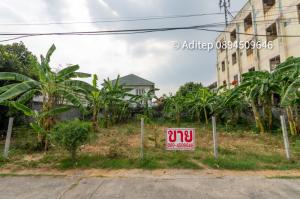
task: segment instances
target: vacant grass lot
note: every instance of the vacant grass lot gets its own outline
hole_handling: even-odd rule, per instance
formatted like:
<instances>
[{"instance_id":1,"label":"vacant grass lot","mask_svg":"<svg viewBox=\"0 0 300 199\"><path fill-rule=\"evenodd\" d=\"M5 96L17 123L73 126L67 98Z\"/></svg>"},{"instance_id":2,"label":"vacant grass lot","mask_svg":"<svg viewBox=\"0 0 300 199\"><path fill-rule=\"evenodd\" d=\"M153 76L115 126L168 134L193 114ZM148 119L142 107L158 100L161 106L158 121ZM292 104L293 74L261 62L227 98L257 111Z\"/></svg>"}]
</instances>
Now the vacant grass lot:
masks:
<instances>
[{"instance_id":1,"label":"vacant grass lot","mask_svg":"<svg viewBox=\"0 0 300 199\"><path fill-rule=\"evenodd\" d=\"M219 158L216 161L213 156L212 139L211 127L206 128L195 124L182 124L181 127L191 127L196 128L196 140L197 146L195 151L166 151L164 147L164 133L166 128L176 126L172 124L157 124L146 125L145 132L145 140L144 159L140 160L140 131L139 122L120 125L106 129L102 129L99 133L91 133L89 143L81 147L78 159L76 162L71 161L65 151L57 147L53 147L46 153L37 151L35 145L36 137L33 131L28 128L15 128L10 152L10 156L8 160L0 159L0 167L13 169L36 168L56 168L61 169L80 168L84 169L89 168L132 169L134 168L151 169L172 168L193 169L214 168L219 169L242 170L277 170L300 169L300 142L295 138L290 138L292 154L292 160L288 162L285 158L284 148L282 139L281 132L271 134L259 135L249 130L236 130L222 127L218 127ZM4 140L2 140L0 146L2 151L4 147Z\"/></svg>"}]
</instances>

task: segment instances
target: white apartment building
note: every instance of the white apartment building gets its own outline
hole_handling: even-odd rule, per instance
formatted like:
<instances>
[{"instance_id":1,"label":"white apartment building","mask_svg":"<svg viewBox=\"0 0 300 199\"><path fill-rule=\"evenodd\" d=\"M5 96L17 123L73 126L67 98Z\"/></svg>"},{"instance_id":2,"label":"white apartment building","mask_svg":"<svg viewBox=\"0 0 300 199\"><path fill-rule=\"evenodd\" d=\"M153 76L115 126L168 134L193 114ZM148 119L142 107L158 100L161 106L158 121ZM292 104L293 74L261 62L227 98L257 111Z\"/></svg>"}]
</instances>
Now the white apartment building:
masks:
<instances>
[{"instance_id":1,"label":"white apartment building","mask_svg":"<svg viewBox=\"0 0 300 199\"><path fill-rule=\"evenodd\" d=\"M225 85L229 88L239 82L242 74L251 71L271 71L275 69L277 65L284 61L291 56L300 57L300 37L292 37L300 34L300 0L249 0L240 11L236 15L226 28L224 32L217 37L216 42L222 42L224 41L238 44L239 48L234 47L230 48L222 48L217 51L217 63L218 87ZM264 45L270 42L271 46L262 46L256 47L247 45L248 48L243 48L242 44L247 44L247 41L255 45L259 42Z\"/></svg>"}]
</instances>

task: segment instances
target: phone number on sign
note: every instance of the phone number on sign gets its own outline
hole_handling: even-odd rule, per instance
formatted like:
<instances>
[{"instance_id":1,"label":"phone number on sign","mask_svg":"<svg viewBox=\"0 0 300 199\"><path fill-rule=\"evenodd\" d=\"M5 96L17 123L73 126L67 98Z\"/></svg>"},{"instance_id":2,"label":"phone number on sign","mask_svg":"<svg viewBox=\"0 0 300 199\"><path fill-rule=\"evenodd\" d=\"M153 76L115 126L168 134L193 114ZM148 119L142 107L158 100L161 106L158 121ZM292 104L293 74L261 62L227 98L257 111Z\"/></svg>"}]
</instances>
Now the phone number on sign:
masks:
<instances>
[{"instance_id":1,"label":"phone number on sign","mask_svg":"<svg viewBox=\"0 0 300 199\"><path fill-rule=\"evenodd\" d=\"M226 49L226 48L230 50L231 49L251 49L273 49L273 42L271 41L263 41L265 42L259 41L233 41L235 42L229 41L219 41L221 42L217 42L215 46L218 50L222 49Z\"/></svg>"}]
</instances>

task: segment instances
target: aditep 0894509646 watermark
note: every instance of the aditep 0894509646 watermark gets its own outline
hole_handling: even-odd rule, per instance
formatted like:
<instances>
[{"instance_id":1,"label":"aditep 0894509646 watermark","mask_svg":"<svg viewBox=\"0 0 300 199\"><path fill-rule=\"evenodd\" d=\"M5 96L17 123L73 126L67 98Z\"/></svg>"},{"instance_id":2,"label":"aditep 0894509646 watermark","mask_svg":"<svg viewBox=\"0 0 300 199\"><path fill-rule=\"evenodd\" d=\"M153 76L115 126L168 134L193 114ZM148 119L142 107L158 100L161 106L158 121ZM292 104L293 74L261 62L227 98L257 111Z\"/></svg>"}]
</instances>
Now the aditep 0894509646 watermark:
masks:
<instances>
[{"instance_id":1,"label":"aditep 0894509646 watermark","mask_svg":"<svg viewBox=\"0 0 300 199\"><path fill-rule=\"evenodd\" d=\"M230 50L233 49L241 49L239 50L248 49L273 49L273 45L274 46L272 41L233 41L235 42L229 41L220 41L215 43L209 42L205 42L193 40L191 41L185 41L181 42L177 41L173 41L173 48L177 50L192 50L190 51L197 50L201 50L210 52L214 49L226 49L226 48Z\"/></svg>"}]
</instances>

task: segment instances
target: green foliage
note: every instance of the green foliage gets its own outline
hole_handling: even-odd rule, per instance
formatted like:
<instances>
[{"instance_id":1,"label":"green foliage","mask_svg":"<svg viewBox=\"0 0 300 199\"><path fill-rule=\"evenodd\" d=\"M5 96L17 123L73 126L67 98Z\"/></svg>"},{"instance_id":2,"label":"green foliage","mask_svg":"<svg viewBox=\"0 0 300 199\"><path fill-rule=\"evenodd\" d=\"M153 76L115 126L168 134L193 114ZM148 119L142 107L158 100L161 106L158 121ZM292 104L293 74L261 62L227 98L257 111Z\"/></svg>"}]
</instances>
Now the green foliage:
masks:
<instances>
[{"instance_id":1,"label":"green foliage","mask_svg":"<svg viewBox=\"0 0 300 199\"><path fill-rule=\"evenodd\" d=\"M32 78L36 78L36 67L38 64L37 58L29 51L28 50L22 42L18 43L16 43L4 45L0 45L0 71L3 72L14 72L18 73L23 74Z\"/></svg>"},{"instance_id":2,"label":"green foliage","mask_svg":"<svg viewBox=\"0 0 300 199\"><path fill-rule=\"evenodd\" d=\"M86 123L82 122L78 120L74 120L74 121L67 122L65 123L61 123L55 126L52 131L51 137L53 141L70 152L72 158L74 161L76 157L76 153L79 147L84 144L88 141L90 129L90 125Z\"/></svg>"},{"instance_id":3,"label":"green foliage","mask_svg":"<svg viewBox=\"0 0 300 199\"><path fill-rule=\"evenodd\" d=\"M119 74L116 80L112 81L108 78L109 79L104 80L103 88L101 90L101 96L103 104L104 112L105 123L105 127L107 127L111 124L115 124L117 123L128 119L130 115L130 104L135 102L134 98L135 96L127 92L131 90L129 89L125 89L119 82L120 77Z\"/></svg>"},{"instance_id":4,"label":"green foliage","mask_svg":"<svg viewBox=\"0 0 300 199\"><path fill-rule=\"evenodd\" d=\"M41 57L41 61L36 66L36 73L37 77L33 79L23 74L11 72L0 72L0 80L9 81L11 86L1 87L0 99L0 103L14 101L13 106L28 116L33 116L36 120L32 126L36 130L40 129L39 135L48 133L55 123L54 116L69 109L66 108L61 108L60 104L71 104L76 107L77 107L83 112L85 111L83 98L84 95L89 92L93 92L95 88L83 81L71 79L74 78L83 77L87 77L91 76L88 74L77 72L80 69L78 65L67 66L67 67L58 72L51 71L50 60L51 56L56 49L54 43L48 51L45 58L42 54ZM30 100L37 95L43 96L42 109L40 113L34 112L24 105L25 102ZM39 139L41 143L45 144L45 149L47 149L47 143L46 136L44 136Z\"/></svg>"},{"instance_id":5,"label":"green foliage","mask_svg":"<svg viewBox=\"0 0 300 199\"><path fill-rule=\"evenodd\" d=\"M197 91L202 88L203 88L203 85L201 83L193 82L190 82L186 83L180 87L176 94L184 96L186 96L190 93L196 92Z\"/></svg>"}]
</instances>

